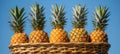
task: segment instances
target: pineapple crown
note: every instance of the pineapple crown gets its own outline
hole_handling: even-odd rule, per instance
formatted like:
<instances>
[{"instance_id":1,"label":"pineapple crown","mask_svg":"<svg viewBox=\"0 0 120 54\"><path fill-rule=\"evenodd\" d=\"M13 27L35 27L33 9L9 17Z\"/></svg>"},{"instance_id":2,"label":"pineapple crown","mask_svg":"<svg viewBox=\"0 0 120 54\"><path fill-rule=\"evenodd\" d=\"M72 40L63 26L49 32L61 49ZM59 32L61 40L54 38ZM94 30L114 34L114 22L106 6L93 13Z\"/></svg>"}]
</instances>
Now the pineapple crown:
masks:
<instances>
[{"instance_id":1,"label":"pineapple crown","mask_svg":"<svg viewBox=\"0 0 120 54\"><path fill-rule=\"evenodd\" d=\"M31 19L31 24L34 30L40 30L44 28L45 20L43 19L45 19L43 11L44 11L44 7L39 5L37 2L36 4L32 5L31 10L30 17L31 15L32 21Z\"/></svg>"},{"instance_id":2,"label":"pineapple crown","mask_svg":"<svg viewBox=\"0 0 120 54\"><path fill-rule=\"evenodd\" d=\"M65 24L66 20L65 22L65 16L64 7L62 6L60 6L60 9L56 3L56 6L52 6L52 24L54 28L59 27L59 28L63 28Z\"/></svg>"},{"instance_id":3,"label":"pineapple crown","mask_svg":"<svg viewBox=\"0 0 120 54\"><path fill-rule=\"evenodd\" d=\"M75 28L84 28L85 24L86 26L86 22L87 18L86 20L87 9L84 7L86 6L76 5L74 9L73 7L73 23L71 24L73 24Z\"/></svg>"},{"instance_id":4,"label":"pineapple crown","mask_svg":"<svg viewBox=\"0 0 120 54\"><path fill-rule=\"evenodd\" d=\"M99 6L94 13L94 18L93 23L95 27L95 29L100 29L105 30L105 29L108 24L107 25L109 14L110 16L110 12L108 12L108 8L104 6Z\"/></svg>"},{"instance_id":5,"label":"pineapple crown","mask_svg":"<svg viewBox=\"0 0 120 54\"><path fill-rule=\"evenodd\" d=\"M10 23L9 21L11 28L12 26L12 30L16 33L19 33L24 31L24 27L25 19L28 17L24 17L25 13L24 12L24 8L18 9L17 5L14 10L13 8L12 10L11 8L10 13L12 17Z\"/></svg>"}]
</instances>

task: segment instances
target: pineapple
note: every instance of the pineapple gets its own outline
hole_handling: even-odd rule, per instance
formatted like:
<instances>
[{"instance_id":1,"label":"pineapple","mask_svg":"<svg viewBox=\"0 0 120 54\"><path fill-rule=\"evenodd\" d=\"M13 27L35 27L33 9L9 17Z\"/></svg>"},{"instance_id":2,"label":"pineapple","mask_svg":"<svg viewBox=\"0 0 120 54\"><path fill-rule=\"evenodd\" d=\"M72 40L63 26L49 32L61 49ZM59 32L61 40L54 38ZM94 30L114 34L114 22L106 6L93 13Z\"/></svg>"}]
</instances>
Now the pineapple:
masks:
<instances>
[{"instance_id":1,"label":"pineapple","mask_svg":"<svg viewBox=\"0 0 120 54\"><path fill-rule=\"evenodd\" d=\"M73 7L73 24L74 28L71 30L70 35L70 42L88 42L89 41L89 37L87 32L84 28L86 24L86 19L87 21L86 17L87 11L85 8L85 6L77 5L76 5L74 9Z\"/></svg>"},{"instance_id":2,"label":"pineapple","mask_svg":"<svg viewBox=\"0 0 120 54\"><path fill-rule=\"evenodd\" d=\"M50 43L54 43L67 42L69 41L67 33L64 29L65 22L66 24L65 17L64 9L61 5L59 9L58 5L55 6L52 6L52 21L53 29L50 34Z\"/></svg>"},{"instance_id":3,"label":"pineapple","mask_svg":"<svg viewBox=\"0 0 120 54\"><path fill-rule=\"evenodd\" d=\"M43 11L44 11L44 7L39 5L38 3L34 4L31 8L32 13L30 13L31 19L32 17L31 24L34 31L33 30L30 34L30 43L38 43L49 42L48 36L46 32L43 31L44 26L45 22L45 19Z\"/></svg>"},{"instance_id":4,"label":"pineapple","mask_svg":"<svg viewBox=\"0 0 120 54\"><path fill-rule=\"evenodd\" d=\"M93 21L93 22L95 29L94 30L90 35L91 42L95 43L104 42L108 42L108 38L106 32L105 34L105 29L108 24L107 23L110 12L108 12L108 8L104 6L99 6L96 10L96 12L94 12L94 17L95 17Z\"/></svg>"},{"instance_id":5,"label":"pineapple","mask_svg":"<svg viewBox=\"0 0 120 54\"><path fill-rule=\"evenodd\" d=\"M24 32L24 25L26 17L24 17L25 13L24 12L24 8L18 9L17 5L15 9L11 9L10 11L10 15L11 13L12 18L10 22L10 27L11 25L13 32L14 30L14 35L12 36L10 44L12 45L13 44L28 43L28 41L29 41L27 36Z\"/></svg>"}]
</instances>

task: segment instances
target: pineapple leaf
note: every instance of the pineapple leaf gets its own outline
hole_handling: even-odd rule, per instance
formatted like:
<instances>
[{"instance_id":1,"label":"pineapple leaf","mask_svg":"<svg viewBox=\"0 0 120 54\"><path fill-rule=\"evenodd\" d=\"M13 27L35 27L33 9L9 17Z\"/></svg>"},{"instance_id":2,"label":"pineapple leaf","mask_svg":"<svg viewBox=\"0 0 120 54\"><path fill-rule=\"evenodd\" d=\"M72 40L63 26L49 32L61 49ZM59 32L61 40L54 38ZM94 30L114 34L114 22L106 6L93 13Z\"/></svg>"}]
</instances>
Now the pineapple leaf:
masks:
<instances>
[{"instance_id":1,"label":"pineapple leaf","mask_svg":"<svg viewBox=\"0 0 120 54\"><path fill-rule=\"evenodd\" d=\"M63 28L65 24L66 20L65 22L65 16L64 7L62 6L60 6L60 9L57 4L54 6L52 6L52 21L51 21L54 28L58 27Z\"/></svg>"},{"instance_id":2,"label":"pineapple leaf","mask_svg":"<svg viewBox=\"0 0 120 54\"><path fill-rule=\"evenodd\" d=\"M10 25L15 33L23 32L24 30L24 25L25 21L23 21L27 18L23 16L25 15L24 11L24 8L18 9L17 5L15 8L16 9L12 9L11 8L10 13L12 17L10 23Z\"/></svg>"},{"instance_id":3,"label":"pineapple leaf","mask_svg":"<svg viewBox=\"0 0 120 54\"><path fill-rule=\"evenodd\" d=\"M44 15L43 11L44 13L44 7L39 5L37 2L35 5L34 3L31 7L31 11L30 15L32 19L31 22L32 28L35 30L40 30L44 28L45 20L43 19L45 19Z\"/></svg>"},{"instance_id":4,"label":"pineapple leaf","mask_svg":"<svg viewBox=\"0 0 120 54\"><path fill-rule=\"evenodd\" d=\"M80 28L84 28L84 27L86 24L86 19L87 21L86 17L87 13L87 8L86 10L85 6L77 5L73 8L73 22L72 23L75 28L82 27Z\"/></svg>"},{"instance_id":5,"label":"pineapple leaf","mask_svg":"<svg viewBox=\"0 0 120 54\"><path fill-rule=\"evenodd\" d=\"M95 27L95 29L100 29L105 30L105 29L108 24L107 25L108 19L109 15L110 17L110 12L109 12L107 7L103 6L99 6L94 13L94 18L93 23Z\"/></svg>"}]
</instances>

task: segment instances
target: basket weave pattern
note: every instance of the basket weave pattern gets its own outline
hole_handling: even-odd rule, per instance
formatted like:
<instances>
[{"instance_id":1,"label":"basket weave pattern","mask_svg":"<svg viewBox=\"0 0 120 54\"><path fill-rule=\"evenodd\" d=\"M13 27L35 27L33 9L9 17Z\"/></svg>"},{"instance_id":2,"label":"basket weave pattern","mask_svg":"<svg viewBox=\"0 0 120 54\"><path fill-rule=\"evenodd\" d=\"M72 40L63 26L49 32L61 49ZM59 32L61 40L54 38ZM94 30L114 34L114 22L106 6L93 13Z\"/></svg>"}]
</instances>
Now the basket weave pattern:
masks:
<instances>
[{"instance_id":1,"label":"basket weave pattern","mask_svg":"<svg viewBox=\"0 0 120 54\"><path fill-rule=\"evenodd\" d=\"M31 43L20 44L10 45L9 47L11 51L11 54L108 54L108 51L110 47L110 44L106 43L88 43L84 42L86 43L46 43L32 44L34 43L30 44Z\"/></svg>"}]
</instances>

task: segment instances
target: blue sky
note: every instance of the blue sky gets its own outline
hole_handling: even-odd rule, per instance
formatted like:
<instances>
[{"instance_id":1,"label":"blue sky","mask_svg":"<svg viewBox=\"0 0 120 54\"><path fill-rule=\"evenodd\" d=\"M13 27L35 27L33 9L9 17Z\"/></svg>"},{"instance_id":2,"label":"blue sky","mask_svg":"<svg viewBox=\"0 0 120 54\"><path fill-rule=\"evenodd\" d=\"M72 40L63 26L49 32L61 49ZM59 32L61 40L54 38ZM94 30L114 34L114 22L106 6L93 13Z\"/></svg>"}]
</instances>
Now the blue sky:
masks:
<instances>
[{"instance_id":1,"label":"blue sky","mask_svg":"<svg viewBox=\"0 0 120 54\"><path fill-rule=\"evenodd\" d=\"M120 8L119 3L120 5L120 0L8 0L10 1L6 0L0 0L0 54L10 54L10 52L8 48L10 41L12 35L14 34L9 25L8 21L10 20L10 16L9 11L11 8L15 8L16 5L20 8L24 7L25 8L26 16L29 16L30 11L30 6L35 3L37 2L38 3L42 5L44 5L45 9L45 13L46 21L47 21L45 25L45 29L44 29L49 35L51 30L52 30L52 26L50 25L51 11L51 5L55 5L56 4L65 6L66 17L67 21L65 28L65 30L69 33L72 28L73 28L71 22L73 16L72 13L72 7L73 7L78 4L85 5L86 5L87 8L89 13L88 12L87 19L88 19L87 22L88 22L85 28L88 32L89 33L91 33L93 30L93 26L92 22L93 16L93 12L97 6L98 7L100 5L104 5L108 7L109 7L109 12L110 10L111 14L109 18L110 19L108 23L109 23L109 24L106 29L106 33L108 34L109 42L111 45L111 47L109 51L109 54L119 54L120 49L119 45L120 47L120 38L119 40L120 36L119 37L120 33L120 24L119 26L120 20ZM26 20L25 29L25 33L29 35L32 30L29 20L31 18L29 17Z\"/></svg>"}]
</instances>

